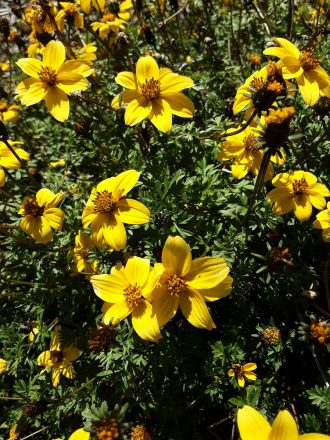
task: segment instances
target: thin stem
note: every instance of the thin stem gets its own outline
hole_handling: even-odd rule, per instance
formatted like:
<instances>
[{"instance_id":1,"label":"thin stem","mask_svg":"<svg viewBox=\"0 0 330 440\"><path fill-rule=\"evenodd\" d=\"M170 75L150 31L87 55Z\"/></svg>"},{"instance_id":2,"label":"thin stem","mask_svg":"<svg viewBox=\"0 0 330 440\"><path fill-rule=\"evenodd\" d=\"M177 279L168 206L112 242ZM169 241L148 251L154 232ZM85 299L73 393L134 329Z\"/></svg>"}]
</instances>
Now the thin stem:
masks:
<instances>
[{"instance_id":1,"label":"thin stem","mask_svg":"<svg viewBox=\"0 0 330 440\"><path fill-rule=\"evenodd\" d=\"M32 437L49 428L49 426L45 426L47 427L44 427L35 432L28 435L22 438L21 440L24 440Z\"/></svg>"},{"instance_id":2,"label":"thin stem","mask_svg":"<svg viewBox=\"0 0 330 440\"><path fill-rule=\"evenodd\" d=\"M178 15L185 9L188 4L190 0L186 0L185 2L180 9L173 14L171 16L164 20L158 23L159 28L160 27L163 26L163 25L171 20Z\"/></svg>"},{"instance_id":3,"label":"thin stem","mask_svg":"<svg viewBox=\"0 0 330 440\"><path fill-rule=\"evenodd\" d=\"M326 298L329 311L330 311L330 298L329 279L329 268L330 262L329 258L325 264L325 266L323 276L324 283L326 295Z\"/></svg>"},{"instance_id":4,"label":"thin stem","mask_svg":"<svg viewBox=\"0 0 330 440\"><path fill-rule=\"evenodd\" d=\"M287 31L288 39L291 40L292 40L294 29L294 0L289 0L289 4L288 21Z\"/></svg>"},{"instance_id":5,"label":"thin stem","mask_svg":"<svg viewBox=\"0 0 330 440\"><path fill-rule=\"evenodd\" d=\"M232 136L240 133L246 129L250 124L257 114L257 110L255 109L249 118L240 128L233 132L229 132L227 131L219 135L219 138Z\"/></svg>"},{"instance_id":6,"label":"thin stem","mask_svg":"<svg viewBox=\"0 0 330 440\"><path fill-rule=\"evenodd\" d=\"M326 387L328 388L330 385L321 365L317 356L315 352L315 347L312 345L311 344L310 349L312 354L315 362L322 378L324 382Z\"/></svg>"}]
</instances>

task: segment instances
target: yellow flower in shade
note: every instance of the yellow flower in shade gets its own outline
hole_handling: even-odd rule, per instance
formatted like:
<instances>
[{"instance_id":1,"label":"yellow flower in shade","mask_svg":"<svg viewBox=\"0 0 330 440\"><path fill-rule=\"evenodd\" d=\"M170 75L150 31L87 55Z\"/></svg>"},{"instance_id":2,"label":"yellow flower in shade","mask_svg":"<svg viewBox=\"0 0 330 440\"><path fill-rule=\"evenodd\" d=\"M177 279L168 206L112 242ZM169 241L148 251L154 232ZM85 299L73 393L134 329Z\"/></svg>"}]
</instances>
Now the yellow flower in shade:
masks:
<instances>
[{"instance_id":1,"label":"yellow flower in shade","mask_svg":"<svg viewBox=\"0 0 330 440\"><path fill-rule=\"evenodd\" d=\"M80 5L83 12L87 14L90 14L91 8L91 4L92 4L94 8L98 10L100 12L102 12L105 6L105 0L80 0Z\"/></svg>"},{"instance_id":2,"label":"yellow flower in shade","mask_svg":"<svg viewBox=\"0 0 330 440\"><path fill-rule=\"evenodd\" d=\"M316 220L314 221L312 227L318 229L322 229L322 236L324 241L326 242L330 242L330 202L327 203L327 208L316 215Z\"/></svg>"},{"instance_id":3,"label":"yellow flower in shade","mask_svg":"<svg viewBox=\"0 0 330 440\"><path fill-rule=\"evenodd\" d=\"M94 261L92 262L88 261L88 254L90 249L95 246L95 244L91 237L87 234L81 231L80 230L75 238L75 246L69 254L69 259L73 261L75 267L78 272L95 273L97 269L98 261Z\"/></svg>"},{"instance_id":4,"label":"yellow flower in shade","mask_svg":"<svg viewBox=\"0 0 330 440\"><path fill-rule=\"evenodd\" d=\"M6 176L4 169L16 169L20 168L21 164L9 149L4 142L0 141L0 187L4 187ZM21 160L30 160L30 155L19 146L24 144L21 142L16 142L8 140L9 145L10 145L17 155Z\"/></svg>"},{"instance_id":5,"label":"yellow flower in shade","mask_svg":"<svg viewBox=\"0 0 330 440\"><path fill-rule=\"evenodd\" d=\"M17 121L19 116L19 112L21 109L21 107L15 104L10 105L5 101L0 101L0 121L11 122L15 122Z\"/></svg>"},{"instance_id":6,"label":"yellow flower in shade","mask_svg":"<svg viewBox=\"0 0 330 440\"><path fill-rule=\"evenodd\" d=\"M259 133L253 128L248 127L237 135L230 136L223 141L221 144L222 151L218 153L217 158L221 161L233 160L231 168L232 174L235 178L242 179L250 170L256 177L260 170L262 160L264 155L264 151L260 142L262 140L261 133ZM271 157L271 160L278 165L282 165L285 161L284 154L283 152L282 157L277 153ZM269 162L264 180L270 180L274 175L274 166ZM232 131L235 129L228 130L228 134Z\"/></svg>"},{"instance_id":7,"label":"yellow flower in shade","mask_svg":"<svg viewBox=\"0 0 330 440\"><path fill-rule=\"evenodd\" d=\"M136 426L132 428L130 440L151 440L151 437L149 433L144 425L136 425Z\"/></svg>"},{"instance_id":8,"label":"yellow flower in shade","mask_svg":"<svg viewBox=\"0 0 330 440\"><path fill-rule=\"evenodd\" d=\"M6 371L8 363L7 362L7 361L1 358L0 359L0 374L4 373Z\"/></svg>"},{"instance_id":9,"label":"yellow flower in shade","mask_svg":"<svg viewBox=\"0 0 330 440\"><path fill-rule=\"evenodd\" d=\"M172 115L176 115L185 118L192 118L194 113L194 106L190 99L185 96L181 91L194 85L193 81L188 77L173 73L171 69L167 68L159 68L155 60L150 56L140 57L136 65L136 74L125 71L118 74L115 81L127 89L121 94L115 97L112 104L115 108L119 107L121 101L128 104L125 113L125 124L133 126L147 118L151 121L156 128L163 132L169 131L172 126Z\"/></svg>"},{"instance_id":10,"label":"yellow flower in shade","mask_svg":"<svg viewBox=\"0 0 330 440\"><path fill-rule=\"evenodd\" d=\"M60 2L62 9L56 14L55 20L60 31L63 31L66 23L70 26L74 25L75 28L79 28L84 29L84 18L80 12L79 7L77 3L65 2Z\"/></svg>"},{"instance_id":11,"label":"yellow flower in shade","mask_svg":"<svg viewBox=\"0 0 330 440\"><path fill-rule=\"evenodd\" d=\"M24 9L24 18L25 22L31 25L34 32L39 34L48 33L52 33L56 31L56 24L53 18L57 15L57 10L53 2L48 2L48 7L43 7L40 5L34 4Z\"/></svg>"},{"instance_id":12,"label":"yellow flower in shade","mask_svg":"<svg viewBox=\"0 0 330 440\"><path fill-rule=\"evenodd\" d=\"M232 364L232 366L228 372L229 377L235 377L237 380L238 384L240 387L244 387L245 383L245 378L249 379L250 380L255 381L257 378L256 374L253 372L257 367L256 363L247 363L242 366L239 364Z\"/></svg>"},{"instance_id":13,"label":"yellow flower in shade","mask_svg":"<svg viewBox=\"0 0 330 440\"><path fill-rule=\"evenodd\" d=\"M62 347L60 339L61 326L59 325L55 327L50 345L50 349L42 353L38 356L37 363L40 366L47 367L51 368L51 375L52 383L54 387L58 386L60 379L61 374L70 379L73 379L75 376L75 372L72 364L79 356L79 350L71 345L67 347Z\"/></svg>"},{"instance_id":14,"label":"yellow flower in shade","mask_svg":"<svg viewBox=\"0 0 330 440\"><path fill-rule=\"evenodd\" d=\"M16 424L12 426L9 432L9 439L7 440L19 440L20 438L20 433L17 429L17 424Z\"/></svg>"},{"instance_id":15,"label":"yellow flower in shade","mask_svg":"<svg viewBox=\"0 0 330 440\"><path fill-rule=\"evenodd\" d=\"M9 63L4 63L0 62L0 71L5 72L11 71L10 70L11 68Z\"/></svg>"},{"instance_id":16,"label":"yellow flower in shade","mask_svg":"<svg viewBox=\"0 0 330 440\"><path fill-rule=\"evenodd\" d=\"M86 431L82 428L79 429L72 433L68 440L89 440L90 438L90 433Z\"/></svg>"},{"instance_id":17,"label":"yellow flower in shade","mask_svg":"<svg viewBox=\"0 0 330 440\"><path fill-rule=\"evenodd\" d=\"M328 75L325 70L321 67L319 58L315 57L311 49L306 49L299 52L298 48L289 41L283 38L274 38L275 43L277 43L279 47L272 47L265 49L263 53L266 55L274 56L279 58L282 65L282 71L284 79L296 79L299 89L306 104L313 106L319 98L321 91L330 86L330 80Z\"/></svg>"},{"instance_id":18,"label":"yellow flower in shade","mask_svg":"<svg viewBox=\"0 0 330 440\"><path fill-rule=\"evenodd\" d=\"M272 426L270 424L260 413L250 406L245 405L243 408L238 410L237 417L237 422L241 440L330 440L329 435L318 434L314 433L299 435L298 429L294 417L286 410L280 411L277 416Z\"/></svg>"},{"instance_id":19,"label":"yellow flower in shade","mask_svg":"<svg viewBox=\"0 0 330 440\"><path fill-rule=\"evenodd\" d=\"M65 164L66 163L64 159L59 159L61 160L49 162L48 165L51 168L56 168L64 166Z\"/></svg>"},{"instance_id":20,"label":"yellow flower in shade","mask_svg":"<svg viewBox=\"0 0 330 440\"><path fill-rule=\"evenodd\" d=\"M264 111L269 110L278 96L286 96L287 92L287 88L290 84L284 80L279 63L270 62L268 65L253 73L237 91L233 107L233 113L237 114L241 112L250 111L246 115L247 119L252 112L252 111L257 110L259 115Z\"/></svg>"},{"instance_id":21,"label":"yellow flower in shade","mask_svg":"<svg viewBox=\"0 0 330 440\"><path fill-rule=\"evenodd\" d=\"M143 340L156 341L161 337L156 315L151 304L152 296L154 290L159 280L159 271L150 267L150 261L139 257L130 257L125 266L119 265L112 268L110 274L94 275L90 278L94 291L105 303L102 309L104 316L103 320L105 324L116 324L132 314L132 324L135 331Z\"/></svg>"},{"instance_id":22,"label":"yellow flower in shade","mask_svg":"<svg viewBox=\"0 0 330 440\"><path fill-rule=\"evenodd\" d=\"M272 182L272 184L276 187L267 194L267 199L273 203L273 212L278 215L283 215L293 210L296 217L299 221L306 221L311 217L312 211L312 206L319 210L326 208L326 201L324 197L329 197L330 193L325 185L317 182L317 177L311 173L302 171L292 171L289 173L283 173L276 175Z\"/></svg>"},{"instance_id":23,"label":"yellow flower in shade","mask_svg":"<svg viewBox=\"0 0 330 440\"><path fill-rule=\"evenodd\" d=\"M61 192L56 194L45 188L38 190L35 198L25 197L19 211L24 217L20 222L21 229L29 235L36 241L45 244L52 240L52 228L59 230L63 229L62 228L64 213L62 210L56 207L62 199L63 195Z\"/></svg>"},{"instance_id":24,"label":"yellow flower in shade","mask_svg":"<svg viewBox=\"0 0 330 440\"><path fill-rule=\"evenodd\" d=\"M32 32L29 36L30 43L27 49L27 53L29 58L37 58L38 55L42 55L43 52L45 48L44 44L43 44L37 39L37 35L39 35L35 32Z\"/></svg>"},{"instance_id":25,"label":"yellow flower in shade","mask_svg":"<svg viewBox=\"0 0 330 440\"><path fill-rule=\"evenodd\" d=\"M28 335L28 338L30 342L34 342L36 338L40 331L39 329L39 325L40 325L38 321L32 321L31 324L31 330Z\"/></svg>"},{"instance_id":26,"label":"yellow flower in shade","mask_svg":"<svg viewBox=\"0 0 330 440\"><path fill-rule=\"evenodd\" d=\"M135 200L123 198L135 185L139 179L140 173L134 170L128 170L116 176L104 180L93 189L82 215L82 222L85 229L91 224L92 235L98 246L108 245L115 250L121 250L126 246L127 236L123 223L130 224L144 224L149 222L150 217L149 210L141 203Z\"/></svg>"},{"instance_id":27,"label":"yellow flower in shade","mask_svg":"<svg viewBox=\"0 0 330 440\"><path fill-rule=\"evenodd\" d=\"M121 18L115 13L110 10L104 10L101 22L94 22L90 24L94 32L99 32L101 38L103 39L107 38L110 32L114 32L116 33L120 31L125 29L125 25L128 24L126 20Z\"/></svg>"},{"instance_id":28,"label":"yellow flower in shade","mask_svg":"<svg viewBox=\"0 0 330 440\"><path fill-rule=\"evenodd\" d=\"M226 262L223 258L213 257L203 257L192 260L192 255L189 247L183 238L176 236L175 237L169 236L164 246L162 253L162 263L157 264L155 268L160 271L161 275L158 286L154 293L152 302L160 326L165 325L176 314L179 307L187 320L195 327L210 330L216 327L206 306L205 301L215 301L228 295L231 291L232 278L228 276L229 268Z\"/></svg>"},{"instance_id":29,"label":"yellow flower in shade","mask_svg":"<svg viewBox=\"0 0 330 440\"><path fill-rule=\"evenodd\" d=\"M18 60L17 64L30 78L24 80L17 86L16 91L23 105L30 106L44 100L47 108L54 118L62 122L69 118L69 100L67 95L74 91L82 91L88 88L88 81L85 77L90 75L93 71L87 64L79 61L65 61L65 46L60 42L50 41L45 48L43 54L43 61L33 58L26 58Z\"/></svg>"}]
</instances>

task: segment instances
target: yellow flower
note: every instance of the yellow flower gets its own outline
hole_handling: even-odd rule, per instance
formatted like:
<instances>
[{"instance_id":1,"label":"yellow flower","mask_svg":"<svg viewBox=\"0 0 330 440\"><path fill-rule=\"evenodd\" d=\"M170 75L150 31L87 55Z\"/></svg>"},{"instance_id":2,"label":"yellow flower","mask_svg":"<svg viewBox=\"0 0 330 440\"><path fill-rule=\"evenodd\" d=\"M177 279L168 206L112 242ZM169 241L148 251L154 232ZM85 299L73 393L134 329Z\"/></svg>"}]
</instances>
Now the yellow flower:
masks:
<instances>
[{"instance_id":1,"label":"yellow flower","mask_svg":"<svg viewBox=\"0 0 330 440\"><path fill-rule=\"evenodd\" d=\"M151 437L149 433L144 425L136 425L136 426L132 428L130 440L151 440Z\"/></svg>"},{"instance_id":2,"label":"yellow flower","mask_svg":"<svg viewBox=\"0 0 330 440\"><path fill-rule=\"evenodd\" d=\"M296 423L292 415L286 410L280 411L275 420L272 427L266 419L257 411L253 408L245 405L243 408L238 410L237 418L237 422L241 439L242 440L303 440L330 440L330 437L326 435L313 433L300 435L299 434Z\"/></svg>"},{"instance_id":3,"label":"yellow flower","mask_svg":"<svg viewBox=\"0 0 330 440\"><path fill-rule=\"evenodd\" d=\"M112 268L110 274L94 275L90 278L94 291L105 303L102 309L104 315L103 319L106 325L110 323L115 324L123 320L131 314L133 327L136 332L143 340L156 341L161 337L156 315L151 304L152 295L159 279L159 271L150 267L150 261L139 257L133 257L128 259L125 267L118 265Z\"/></svg>"},{"instance_id":4,"label":"yellow flower","mask_svg":"<svg viewBox=\"0 0 330 440\"><path fill-rule=\"evenodd\" d=\"M6 178L6 175L4 169L17 169L21 167L20 163L17 159L9 149L4 142L0 141L0 187L4 186ZM20 159L26 160L30 160L30 155L24 150L19 146L24 144L21 142L16 142L8 140L9 145L10 145Z\"/></svg>"},{"instance_id":5,"label":"yellow flower","mask_svg":"<svg viewBox=\"0 0 330 440\"><path fill-rule=\"evenodd\" d=\"M78 272L95 273L97 269L98 261L94 261L92 262L88 261L88 253L90 248L95 247L95 244L91 237L85 233L80 230L75 238L75 246L71 252L69 252L69 259L73 261Z\"/></svg>"},{"instance_id":6,"label":"yellow flower","mask_svg":"<svg viewBox=\"0 0 330 440\"><path fill-rule=\"evenodd\" d=\"M98 10L100 12L102 12L105 6L105 0L80 0L80 5L83 12L90 15L91 5L92 4L94 8Z\"/></svg>"},{"instance_id":7,"label":"yellow flower","mask_svg":"<svg viewBox=\"0 0 330 440\"><path fill-rule=\"evenodd\" d=\"M0 374L4 373L6 371L8 363L7 362L7 361L1 358L0 359Z\"/></svg>"},{"instance_id":8,"label":"yellow flower","mask_svg":"<svg viewBox=\"0 0 330 440\"><path fill-rule=\"evenodd\" d=\"M108 245L115 250L121 250L126 246L127 238L126 231L123 223L130 224L144 224L149 222L150 216L149 212L145 205L135 200L123 198L135 185L139 179L140 173L134 170L128 170L118 175L104 180L93 189L82 215L82 222L85 229L91 224L93 239L97 242L97 246Z\"/></svg>"},{"instance_id":9,"label":"yellow flower","mask_svg":"<svg viewBox=\"0 0 330 440\"><path fill-rule=\"evenodd\" d=\"M43 7L40 5L34 4L31 6L24 9L24 18L26 22L31 25L34 32L40 34L47 33L51 33L56 31L56 26L53 18L57 15L57 10L53 2L49 2L47 8Z\"/></svg>"},{"instance_id":10,"label":"yellow flower","mask_svg":"<svg viewBox=\"0 0 330 440\"><path fill-rule=\"evenodd\" d=\"M11 122L16 122L19 116L19 112L21 109L21 107L15 104L10 105L5 101L0 101L0 121Z\"/></svg>"},{"instance_id":11,"label":"yellow flower","mask_svg":"<svg viewBox=\"0 0 330 440\"><path fill-rule=\"evenodd\" d=\"M63 31L65 27L65 23L68 23L68 25L74 25L74 27L84 29L84 19L79 10L78 4L69 2L60 2L62 9L56 14L55 20L60 31Z\"/></svg>"},{"instance_id":12,"label":"yellow flower","mask_svg":"<svg viewBox=\"0 0 330 440\"><path fill-rule=\"evenodd\" d=\"M24 217L20 222L21 229L29 235L36 241L45 244L52 240L52 228L59 230L63 229L62 228L64 213L62 210L56 207L62 199L63 195L61 192L56 194L45 188L38 190L35 198L25 197L19 211Z\"/></svg>"},{"instance_id":13,"label":"yellow flower","mask_svg":"<svg viewBox=\"0 0 330 440\"><path fill-rule=\"evenodd\" d=\"M279 47L271 47L264 50L264 54L280 58L281 63L283 66L282 71L284 79L291 79L295 78L305 103L312 106L316 103L320 95L320 91L326 88L330 85L330 80L328 75L325 70L321 67L319 58L315 57L311 49L306 49L299 52L298 48L289 41L283 38L274 38L275 43L277 43Z\"/></svg>"},{"instance_id":14,"label":"yellow flower","mask_svg":"<svg viewBox=\"0 0 330 440\"><path fill-rule=\"evenodd\" d=\"M82 428L79 429L72 433L68 440L89 440L90 438L90 433L86 431Z\"/></svg>"},{"instance_id":15,"label":"yellow flower","mask_svg":"<svg viewBox=\"0 0 330 440\"><path fill-rule=\"evenodd\" d=\"M252 66L256 66L260 65L261 59L261 57L259 55L252 53L249 58L249 60Z\"/></svg>"},{"instance_id":16,"label":"yellow flower","mask_svg":"<svg viewBox=\"0 0 330 440\"><path fill-rule=\"evenodd\" d=\"M256 374L253 372L257 367L256 363L247 363L242 366L239 364L232 364L232 368L228 371L228 375L231 377L235 377L237 380L238 384L240 387L244 387L245 383L245 378L249 379L250 380L255 381L257 378Z\"/></svg>"},{"instance_id":17,"label":"yellow flower","mask_svg":"<svg viewBox=\"0 0 330 440\"><path fill-rule=\"evenodd\" d=\"M28 338L30 342L34 342L34 341L39 333L40 332L39 327L39 322L37 321L32 321L31 324L31 330L28 335Z\"/></svg>"},{"instance_id":18,"label":"yellow flower","mask_svg":"<svg viewBox=\"0 0 330 440\"><path fill-rule=\"evenodd\" d=\"M48 165L51 168L57 168L65 165L65 160L63 159L59 159L61 160L49 162Z\"/></svg>"},{"instance_id":19,"label":"yellow flower","mask_svg":"<svg viewBox=\"0 0 330 440\"><path fill-rule=\"evenodd\" d=\"M312 227L318 229L322 229L322 236L324 241L326 242L330 242L330 202L327 203L327 208L316 215L316 220L314 221Z\"/></svg>"},{"instance_id":20,"label":"yellow flower","mask_svg":"<svg viewBox=\"0 0 330 440\"><path fill-rule=\"evenodd\" d=\"M105 39L111 31L114 32L119 32L120 30L124 30L127 23L126 19L121 18L121 17L110 9L111 10L105 10L102 17L101 22L94 22L90 24L94 32L99 32L101 38ZM126 16L128 15L128 19L131 14L128 13L123 15ZM131 5L132 6L132 2L129 2Z\"/></svg>"},{"instance_id":21,"label":"yellow flower","mask_svg":"<svg viewBox=\"0 0 330 440\"><path fill-rule=\"evenodd\" d=\"M11 71L10 70L11 68L9 63L6 63L0 62L0 71L5 72Z\"/></svg>"},{"instance_id":22,"label":"yellow flower","mask_svg":"<svg viewBox=\"0 0 330 440\"><path fill-rule=\"evenodd\" d=\"M276 188L270 191L267 195L267 199L274 203L273 208L273 212L278 215L283 215L293 210L296 217L299 221L306 221L311 217L312 211L312 206L319 210L325 209L326 201L324 197L329 197L330 193L325 185L317 182L317 177L311 173L302 171L292 171L289 173L283 173L276 175L272 182Z\"/></svg>"},{"instance_id":23,"label":"yellow flower","mask_svg":"<svg viewBox=\"0 0 330 440\"><path fill-rule=\"evenodd\" d=\"M77 57L79 61L84 62L89 65L91 66L93 63L97 58L96 54L97 48L94 42L87 44L80 49L78 50L74 50L74 52Z\"/></svg>"},{"instance_id":24,"label":"yellow flower","mask_svg":"<svg viewBox=\"0 0 330 440\"><path fill-rule=\"evenodd\" d=\"M16 424L12 426L9 433L9 439L7 440L19 440L20 438L20 433L21 432L17 431L17 424Z\"/></svg>"},{"instance_id":25,"label":"yellow flower","mask_svg":"<svg viewBox=\"0 0 330 440\"><path fill-rule=\"evenodd\" d=\"M162 273L159 281L159 285L155 291L152 302L160 326L165 325L176 314L179 307L185 317L192 325L196 327L210 330L216 327L206 306L205 301L215 301L228 295L231 290L232 278L228 276L229 268L226 262L223 258L211 257L203 257L192 260L192 255L189 247L183 238L176 236L175 237L169 236L164 246L162 253L162 263L158 264L154 267Z\"/></svg>"},{"instance_id":26,"label":"yellow flower","mask_svg":"<svg viewBox=\"0 0 330 440\"><path fill-rule=\"evenodd\" d=\"M115 97L112 104L115 108L119 107L120 102L128 103L125 113L125 124L132 126L147 118L162 132L166 132L170 130L172 126L172 114L185 118L193 118L194 106L190 99L185 96L181 91L194 85L193 81L188 77L173 73L171 69L167 68L159 68L155 60L150 56L140 57L136 65L136 74L126 71L118 74L115 81L127 89L121 94Z\"/></svg>"},{"instance_id":27,"label":"yellow flower","mask_svg":"<svg viewBox=\"0 0 330 440\"><path fill-rule=\"evenodd\" d=\"M71 345L67 347L62 348L60 338L61 326L59 325L55 327L50 345L50 349L42 353L38 356L37 363L40 366L48 367L52 369L51 375L52 383L54 387L58 386L60 379L61 374L70 379L73 379L75 376L75 372L71 362L75 361L79 356L79 350Z\"/></svg>"},{"instance_id":28,"label":"yellow flower","mask_svg":"<svg viewBox=\"0 0 330 440\"><path fill-rule=\"evenodd\" d=\"M30 78L24 80L17 86L16 91L23 105L31 106L44 99L48 110L54 118L62 122L69 118L69 100L67 95L73 91L82 91L88 88L88 81L85 77L90 75L93 71L86 63L75 61L65 61L65 46L60 42L50 41L44 50L43 55L43 61L32 58L28 58L20 59L17 64Z\"/></svg>"},{"instance_id":29,"label":"yellow flower","mask_svg":"<svg viewBox=\"0 0 330 440\"><path fill-rule=\"evenodd\" d=\"M222 151L217 156L218 160L225 161L232 159L234 159L231 167L232 175L236 178L240 179L246 176L246 175L250 170L255 176L259 174L262 160L264 155L264 150L260 147L263 145L259 142L262 141L261 133L259 133L253 128L248 127L237 135L230 136L223 141L221 144ZM270 180L274 174L274 166L269 162L264 180ZM276 164L281 165L285 162L284 155L282 157L277 153L270 158ZM228 134L235 129L232 129L227 131Z\"/></svg>"},{"instance_id":30,"label":"yellow flower","mask_svg":"<svg viewBox=\"0 0 330 440\"><path fill-rule=\"evenodd\" d=\"M287 86L291 84L284 81L282 74L280 65L277 63L271 62L260 70L255 72L247 79L243 85L238 88L235 98L233 109L234 114L249 110L250 115L255 108L259 115L264 111L268 111L278 96L286 96L287 92ZM247 113L246 118L250 117Z\"/></svg>"}]
</instances>

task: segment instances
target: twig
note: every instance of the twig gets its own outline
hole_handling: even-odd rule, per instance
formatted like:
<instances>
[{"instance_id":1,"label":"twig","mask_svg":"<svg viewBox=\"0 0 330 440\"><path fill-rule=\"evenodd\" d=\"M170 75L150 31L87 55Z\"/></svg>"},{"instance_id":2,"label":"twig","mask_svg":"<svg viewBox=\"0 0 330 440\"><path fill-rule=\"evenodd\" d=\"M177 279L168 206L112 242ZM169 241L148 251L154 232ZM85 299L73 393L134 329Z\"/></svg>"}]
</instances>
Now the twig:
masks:
<instances>
[{"instance_id":1,"label":"twig","mask_svg":"<svg viewBox=\"0 0 330 440\"><path fill-rule=\"evenodd\" d=\"M45 430L49 428L49 426L45 426L47 427L44 427L35 432L28 435L20 439L23 440L24 440L34 436Z\"/></svg>"},{"instance_id":2,"label":"twig","mask_svg":"<svg viewBox=\"0 0 330 440\"><path fill-rule=\"evenodd\" d=\"M169 17L162 21L158 23L158 26L161 27L166 23L178 15L185 9L188 4L190 0L186 0L182 7L177 11Z\"/></svg>"},{"instance_id":3,"label":"twig","mask_svg":"<svg viewBox=\"0 0 330 440\"><path fill-rule=\"evenodd\" d=\"M235 135L240 133L246 129L250 124L257 114L257 110L254 110L250 117L240 128L233 132L229 132L227 131L218 135L221 137L226 137Z\"/></svg>"},{"instance_id":4,"label":"twig","mask_svg":"<svg viewBox=\"0 0 330 440\"><path fill-rule=\"evenodd\" d=\"M294 26L294 0L289 0L289 4L288 21L287 32L288 38L291 42L293 36Z\"/></svg>"}]
</instances>

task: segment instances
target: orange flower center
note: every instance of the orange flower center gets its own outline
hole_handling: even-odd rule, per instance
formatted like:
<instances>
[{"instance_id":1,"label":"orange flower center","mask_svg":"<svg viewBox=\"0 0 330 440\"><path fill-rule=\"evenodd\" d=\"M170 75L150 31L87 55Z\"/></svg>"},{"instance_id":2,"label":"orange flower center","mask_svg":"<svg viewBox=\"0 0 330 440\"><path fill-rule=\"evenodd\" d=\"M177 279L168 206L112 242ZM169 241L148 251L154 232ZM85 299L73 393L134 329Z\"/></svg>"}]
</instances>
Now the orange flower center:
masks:
<instances>
[{"instance_id":1,"label":"orange flower center","mask_svg":"<svg viewBox=\"0 0 330 440\"><path fill-rule=\"evenodd\" d=\"M84 248L79 249L75 250L75 254L80 256L83 259L87 260L88 256L88 249Z\"/></svg>"},{"instance_id":2,"label":"orange flower center","mask_svg":"<svg viewBox=\"0 0 330 440\"><path fill-rule=\"evenodd\" d=\"M304 193L307 190L309 186L304 177L301 179L294 179L293 184L292 182L293 190L295 195L300 195Z\"/></svg>"},{"instance_id":3,"label":"orange flower center","mask_svg":"<svg viewBox=\"0 0 330 440\"><path fill-rule=\"evenodd\" d=\"M236 378L237 377L243 377L244 371L243 367L239 364L232 364L231 374L234 374Z\"/></svg>"},{"instance_id":4,"label":"orange flower center","mask_svg":"<svg viewBox=\"0 0 330 440\"><path fill-rule=\"evenodd\" d=\"M65 7L65 14L70 16L74 16L78 11L78 9L77 5L73 4L70 4Z\"/></svg>"},{"instance_id":5,"label":"orange flower center","mask_svg":"<svg viewBox=\"0 0 330 440\"><path fill-rule=\"evenodd\" d=\"M158 98L160 93L160 81L159 81L152 78L149 80L145 80L145 83L140 85L142 94L150 100L154 100Z\"/></svg>"},{"instance_id":6,"label":"orange flower center","mask_svg":"<svg viewBox=\"0 0 330 440\"><path fill-rule=\"evenodd\" d=\"M133 310L139 306L143 300L143 297L141 293L141 287L140 287L135 284L134 286L130 284L129 286L124 289L124 293L127 305L130 310Z\"/></svg>"},{"instance_id":7,"label":"orange flower center","mask_svg":"<svg viewBox=\"0 0 330 440\"><path fill-rule=\"evenodd\" d=\"M272 81L274 82L270 82L267 86L267 89L268 91L273 93L277 96L279 96L284 93L285 89L285 88L282 84L277 81Z\"/></svg>"},{"instance_id":8,"label":"orange flower center","mask_svg":"<svg viewBox=\"0 0 330 440\"><path fill-rule=\"evenodd\" d=\"M257 137L256 137L252 134L248 134L243 140L244 146L246 150L251 151L256 151L257 147Z\"/></svg>"},{"instance_id":9,"label":"orange flower center","mask_svg":"<svg viewBox=\"0 0 330 440\"><path fill-rule=\"evenodd\" d=\"M53 69L47 66L46 67L42 67L41 71L38 74L41 81L49 86L53 86L56 84L57 76L56 71Z\"/></svg>"},{"instance_id":10,"label":"orange flower center","mask_svg":"<svg viewBox=\"0 0 330 440\"><path fill-rule=\"evenodd\" d=\"M264 87L265 83L263 79L261 78L255 78L251 81L250 86L250 87L254 89L255 91L259 91L260 90Z\"/></svg>"},{"instance_id":11,"label":"orange flower center","mask_svg":"<svg viewBox=\"0 0 330 440\"><path fill-rule=\"evenodd\" d=\"M167 279L166 284L167 288L171 295L179 296L181 293L186 291L188 286L187 285L183 278L180 277L176 275L172 275Z\"/></svg>"},{"instance_id":12,"label":"orange flower center","mask_svg":"<svg viewBox=\"0 0 330 440\"><path fill-rule=\"evenodd\" d=\"M113 13L109 12L104 15L103 14L102 21L102 22L107 23L107 22L111 22L116 20L116 16Z\"/></svg>"},{"instance_id":13,"label":"orange flower center","mask_svg":"<svg viewBox=\"0 0 330 440\"><path fill-rule=\"evenodd\" d=\"M116 201L113 196L112 194L113 193L106 190L102 190L104 191L98 192L93 202L94 204L94 212L106 213L110 213L113 212L116 206Z\"/></svg>"},{"instance_id":14,"label":"orange flower center","mask_svg":"<svg viewBox=\"0 0 330 440\"><path fill-rule=\"evenodd\" d=\"M112 419L110 420L101 420L93 421L92 424L93 427L96 432L96 439L99 440L115 440L120 438L120 435L119 426L116 420Z\"/></svg>"},{"instance_id":15,"label":"orange flower center","mask_svg":"<svg viewBox=\"0 0 330 440\"><path fill-rule=\"evenodd\" d=\"M53 364L59 363L63 359L63 355L62 351L56 350L52 350L50 354L50 359Z\"/></svg>"},{"instance_id":16,"label":"orange flower center","mask_svg":"<svg viewBox=\"0 0 330 440\"><path fill-rule=\"evenodd\" d=\"M31 199L29 200L28 200L23 203L23 207L25 212L25 215L31 215L34 217L38 217L43 215L44 211L44 207L39 205L36 200L37 199Z\"/></svg>"},{"instance_id":17,"label":"orange flower center","mask_svg":"<svg viewBox=\"0 0 330 440\"><path fill-rule=\"evenodd\" d=\"M320 65L320 61L318 57L314 57L313 54L312 50L309 49L301 52L299 59L301 66L305 72L306 71L312 70L314 69Z\"/></svg>"},{"instance_id":18,"label":"orange flower center","mask_svg":"<svg viewBox=\"0 0 330 440\"><path fill-rule=\"evenodd\" d=\"M138 425L132 428L131 436L131 440L151 440L150 434L149 434L144 425Z\"/></svg>"}]
</instances>

